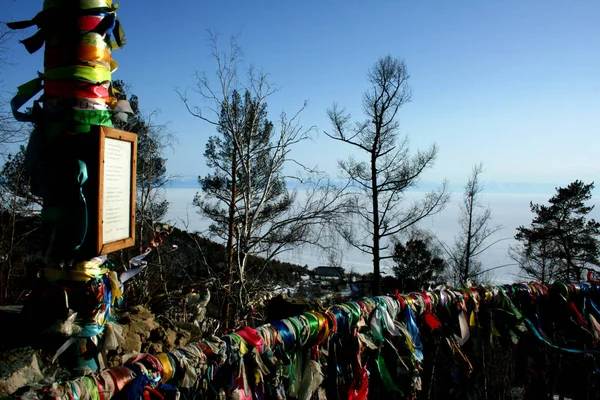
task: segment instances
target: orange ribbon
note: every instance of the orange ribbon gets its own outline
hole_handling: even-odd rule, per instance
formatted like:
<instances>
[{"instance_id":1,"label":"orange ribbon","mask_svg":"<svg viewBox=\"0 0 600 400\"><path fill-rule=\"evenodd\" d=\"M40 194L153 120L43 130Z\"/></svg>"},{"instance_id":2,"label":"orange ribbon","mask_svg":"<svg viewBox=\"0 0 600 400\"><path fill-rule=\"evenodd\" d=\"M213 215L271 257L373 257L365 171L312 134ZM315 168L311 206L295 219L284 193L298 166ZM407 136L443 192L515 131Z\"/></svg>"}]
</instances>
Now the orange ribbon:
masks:
<instances>
[{"instance_id":1,"label":"orange ribbon","mask_svg":"<svg viewBox=\"0 0 600 400\"><path fill-rule=\"evenodd\" d=\"M111 51L107 48L90 45L81 45L74 48L69 48L61 46L47 46L45 53L44 64L45 70L63 66L80 65L78 64L89 65L98 65L110 70L111 68Z\"/></svg>"}]
</instances>

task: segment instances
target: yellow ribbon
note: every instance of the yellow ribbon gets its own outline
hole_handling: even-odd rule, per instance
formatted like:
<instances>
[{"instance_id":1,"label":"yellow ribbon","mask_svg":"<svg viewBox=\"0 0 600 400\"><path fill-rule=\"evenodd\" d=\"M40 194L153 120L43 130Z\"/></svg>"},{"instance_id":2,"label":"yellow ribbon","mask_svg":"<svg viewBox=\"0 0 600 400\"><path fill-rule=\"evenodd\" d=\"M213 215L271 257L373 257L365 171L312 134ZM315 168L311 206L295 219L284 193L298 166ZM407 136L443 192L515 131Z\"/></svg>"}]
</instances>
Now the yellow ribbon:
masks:
<instances>
[{"instance_id":1,"label":"yellow ribbon","mask_svg":"<svg viewBox=\"0 0 600 400\"><path fill-rule=\"evenodd\" d=\"M166 353L160 353L155 355L155 356L160 362L162 366L163 372L161 378L161 382L164 383L168 382L172 377L173 375L173 368L169 359Z\"/></svg>"},{"instance_id":2,"label":"yellow ribbon","mask_svg":"<svg viewBox=\"0 0 600 400\"><path fill-rule=\"evenodd\" d=\"M492 294L486 287L484 290L485 296L485 300L487 304L492 298Z\"/></svg>"},{"instance_id":3,"label":"yellow ribbon","mask_svg":"<svg viewBox=\"0 0 600 400\"><path fill-rule=\"evenodd\" d=\"M469 325L470 327L474 327L478 325L476 319L475 312L471 312L469 320Z\"/></svg>"},{"instance_id":4,"label":"yellow ribbon","mask_svg":"<svg viewBox=\"0 0 600 400\"><path fill-rule=\"evenodd\" d=\"M109 271L108 273L108 277L111 283L112 288L112 292L111 305L114 304L115 300L122 298L122 294L121 285L118 279L117 273L114 271Z\"/></svg>"},{"instance_id":5,"label":"yellow ribbon","mask_svg":"<svg viewBox=\"0 0 600 400\"><path fill-rule=\"evenodd\" d=\"M84 282L92 278L98 278L105 274L109 272L109 270L104 268L100 268L83 271L66 270L62 270L54 268L44 268L43 271L44 278L51 282L60 281L58 280L69 281L82 281Z\"/></svg>"},{"instance_id":6,"label":"yellow ribbon","mask_svg":"<svg viewBox=\"0 0 600 400\"><path fill-rule=\"evenodd\" d=\"M245 341L242 340L239 344L240 346L240 353L243 355L247 354L249 351L247 346L245 342Z\"/></svg>"},{"instance_id":7,"label":"yellow ribbon","mask_svg":"<svg viewBox=\"0 0 600 400\"><path fill-rule=\"evenodd\" d=\"M320 343L316 343L319 344L324 343L329 337L330 330L324 314L312 311L310 311L306 313L312 315L317 319L318 323L318 336L321 335L321 339Z\"/></svg>"},{"instance_id":8,"label":"yellow ribbon","mask_svg":"<svg viewBox=\"0 0 600 400\"><path fill-rule=\"evenodd\" d=\"M76 265L73 270L68 270L53 268L43 268L43 274L46 279L50 281L64 280L81 281L86 281L92 278L99 278L113 271L102 267L104 262L101 258L81 262ZM119 295L121 294L120 289L118 291ZM115 277L116 277L116 273L113 272Z\"/></svg>"},{"instance_id":9,"label":"yellow ribbon","mask_svg":"<svg viewBox=\"0 0 600 400\"><path fill-rule=\"evenodd\" d=\"M118 7L113 6L113 0L80 0L77 2L75 2L78 9L91 9L106 8L114 10ZM66 2L63 0L44 0L43 9L45 10L53 8L65 8L65 2L67 5L71 5L70 2Z\"/></svg>"}]
</instances>

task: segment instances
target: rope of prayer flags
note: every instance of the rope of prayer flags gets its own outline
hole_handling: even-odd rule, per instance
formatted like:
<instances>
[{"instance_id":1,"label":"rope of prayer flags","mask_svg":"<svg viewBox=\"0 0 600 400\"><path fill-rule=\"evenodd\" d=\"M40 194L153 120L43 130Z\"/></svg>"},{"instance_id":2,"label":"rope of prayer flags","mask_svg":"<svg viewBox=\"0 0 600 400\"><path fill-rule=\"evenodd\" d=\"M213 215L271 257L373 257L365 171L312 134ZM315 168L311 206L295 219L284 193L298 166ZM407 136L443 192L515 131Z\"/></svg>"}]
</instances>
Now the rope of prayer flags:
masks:
<instances>
[{"instance_id":1,"label":"rope of prayer flags","mask_svg":"<svg viewBox=\"0 0 600 400\"><path fill-rule=\"evenodd\" d=\"M208 338L173 351L154 355L139 355L124 364L74 381L58 383L34 394L38 397L79 398L103 390L105 400L125 390L128 398L148 398L178 391L183 398L211 398L260 399L293 397L298 399L333 398L366 399L368 394L391 396L391 392L400 392L407 398L420 390L422 365L428 362L425 353L427 335L435 334L448 344L448 350L458 358L458 365L464 365L466 378L474 369L463 348L469 341L471 327L466 316L471 315L481 324L480 312L489 312L510 317L493 322L490 333L520 337L530 336L554 351L593 356L600 355L597 339L590 334L589 341L575 347L566 347L552 342L552 338L543 334L530 315L541 304L552 307L562 303L566 314L554 313L554 318L567 319L574 325L600 317L600 311L596 305L600 294L600 286L588 283L543 285L533 282L491 287L484 286L458 290L442 288L431 291L363 299L333 306L323 311L311 311L299 316L254 328L247 327L226 336ZM501 321L510 321L503 327Z\"/></svg>"}]
</instances>

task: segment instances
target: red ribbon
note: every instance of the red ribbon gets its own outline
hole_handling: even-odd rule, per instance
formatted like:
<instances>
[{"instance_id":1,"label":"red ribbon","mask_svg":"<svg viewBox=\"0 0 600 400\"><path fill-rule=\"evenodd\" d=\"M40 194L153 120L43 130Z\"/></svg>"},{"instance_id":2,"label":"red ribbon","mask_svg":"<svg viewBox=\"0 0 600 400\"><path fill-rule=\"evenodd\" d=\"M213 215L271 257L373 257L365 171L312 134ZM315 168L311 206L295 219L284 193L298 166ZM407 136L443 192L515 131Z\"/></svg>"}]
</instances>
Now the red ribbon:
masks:
<instances>
[{"instance_id":1,"label":"red ribbon","mask_svg":"<svg viewBox=\"0 0 600 400\"><path fill-rule=\"evenodd\" d=\"M587 329L589 329L589 327L587 323L582 315L577 308L573 302L573 301L570 300L569 302L569 306L571 310L575 315L577 319L577 320L581 325Z\"/></svg>"},{"instance_id":2,"label":"red ribbon","mask_svg":"<svg viewBox=\"0 0 600 400\"><path fill-rule=\"evenodd\" d=\"M105 400L105 395L103 386L100 381L101 381L102 378L101 375L95 375L97 376L92 375L92 378L95 382L99 395L99 399L101 400Z\"/></svg>"},{"instance_id":3,"label":"red ribbon","mask_svg":"<svg viewBox=\"0 0 600 400\"><path fill-rule=\"evenodd\" d=\"M401 306L400 310L401 310L406 307L406 303L405 299L401 296L400 297L399 291L400 290L396 289L393 295L394 299L395 297L397 301L398 300Z\"/></svg>"},{"instance_id":4,"label":"red ribbon","mask_svg":"<svg viewBox=\"0 0 600 400\"><path fill-rule=\"evenodd\" d=\"M369 384L368 386L369 381L368 374L366 367L360 367L354 378L350 384L348 394L348 400L363 400L367 399Z\"/></svg>"},{"instance_id":5,"label":"red ribbon","mask_svg":"<svg viewBox=\"0 0 600 400\"><path fill-rule=\"evenodd\" d=\"M97 85L84 82L70 82L46 80L44 84L44 89L45 95L49 97L68 98L102 98L108 100L110 96L108 88L102 85Z\"/></svg>"},{"instance_id":6,"label":"red ribbon","mask_svg":"<svg viewBox=\"0 0 600 400\"><path fill-rule=\"evenodd\" d=\"M337 332L337 321L335 315L329 310L328 309L325 313L325 316L328 317L330 324L332 334L333 332Z\"/></svg>"},{"instance_id":7,"label":"red ribbon","mask_svg":"<svg viewBox=\"0 0 600 400\"><path fill-rule=\"evenodd\" d=\"M247 343L251 346L260 349L264 345L264 341L258 334L255 329L246 326L235 332L238 335Z\"/></svg>"},{"instance_id":8,"label":"red ribbon","mask_svg":"<svg viewBox=\"0 0 600 400\"><path fill-rule=\"evenodd\" d=\"M594 271L590 270L589 270L587 274L587 279L588 281L598 285L600 285L600 281L596 280L594 277Z\"/></svg>"},{"instance_id":9,"label":"red ribbon","mask_svg":"<svg viewBox=\"0 0 600 400\"><path fill-rule=\"evenodd\" d=\"M90 31L94 31L100 23L104 20L105 16L95 16L87 15L78 17L77 21L79 30L88 32Z\"/></svg>"},{"instance_id":10,"label":"red ribbon","mask_svg":"<svg viewBox=\"0 0 600 400\"><path fill-rule=\"evenodd\" d=\"M165 230L159 232L155 231L153 234L153 237L149 245L144 249L143 253L151 249L151 248L160 246L163 242L163 239L167 236L168 236L169 232Z\"/></svg>"},{"instance_id":11,"label":"red ribbon","mask_svg":"<svg viewBox=\"0 0 600 400\"><path fill-rule=\"evenodd\" d=\"M156 372L161 375L163 374L163 369L162 364L159 359L154 356L150 354L140 353L128 359L124 364L131 364L139 362L147 368L148 367Z\"/></svg>"},{"instance_id":12,"label":"red ribbon","mask_svg":"<svg viewBox=\"0 0 600 400\"><path fill-rule=\"evenodd\" d=\"M151 394L155 395L159 400L164 400L164 396L158 391L150 386L146 386L142 394L143 400L151 400Z\"/></svg>"},{"instance_id":13,"label":"red ribbon","mask_svg":"<svg viewBox=\"0 0 600 400\"><path fill-rule=\"evenodd\" d=\"M441 328L442 325L438 318L433 314L428 311L423 314L423 318L425 323L430 329L432 332L440 328Z\"/></svg>"},{"instance_id":14,"label":"red ribbon","mask_svg":"<svg viewBox=\"0 0 600 400\"><path fill-rule=\"evenodd\" d=\"M127 384L131 382L133 378L132 375L132 371L128 368L120 366L111 368L107 371L113 380L115 384L115 393L120 392Z\"/></svg>"}]
</instances>

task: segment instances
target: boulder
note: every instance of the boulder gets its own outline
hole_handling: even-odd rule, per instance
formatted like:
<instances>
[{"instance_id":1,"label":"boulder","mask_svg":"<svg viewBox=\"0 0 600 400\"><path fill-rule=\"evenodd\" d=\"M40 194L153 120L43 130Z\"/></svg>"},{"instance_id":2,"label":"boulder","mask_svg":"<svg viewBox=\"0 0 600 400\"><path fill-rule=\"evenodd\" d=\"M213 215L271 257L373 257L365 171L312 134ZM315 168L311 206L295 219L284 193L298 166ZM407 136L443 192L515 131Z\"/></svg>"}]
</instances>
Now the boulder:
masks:
<instances>
[{"instance_id":1,"label":"boulder","mask_svg":"<svg viewBox=\"0 0 600 400\"><path fill-rule=\"evenodd\" d=\"M0 397L10 395L17 391L18 389L38 382L44 378L44 376L41 371L39 357L36 351L31 348L27 347L13 350L0 352Z\"/></svg>"},{"instance_id":2,"label":"boulder","mask_svg":"<svg viewBox=\"0 0 600 400\"><path fill-rule=\"evenodd\" d=\"M122 315L118 322L123 326L123 330L122 334L123 340L120 344L121 350L124 353L138 353L142 351L142 344L150 340L151 332L160 327L156 321L153 314L147 309L141 306L137 306Z\"/></svg>"}]
</instances>

